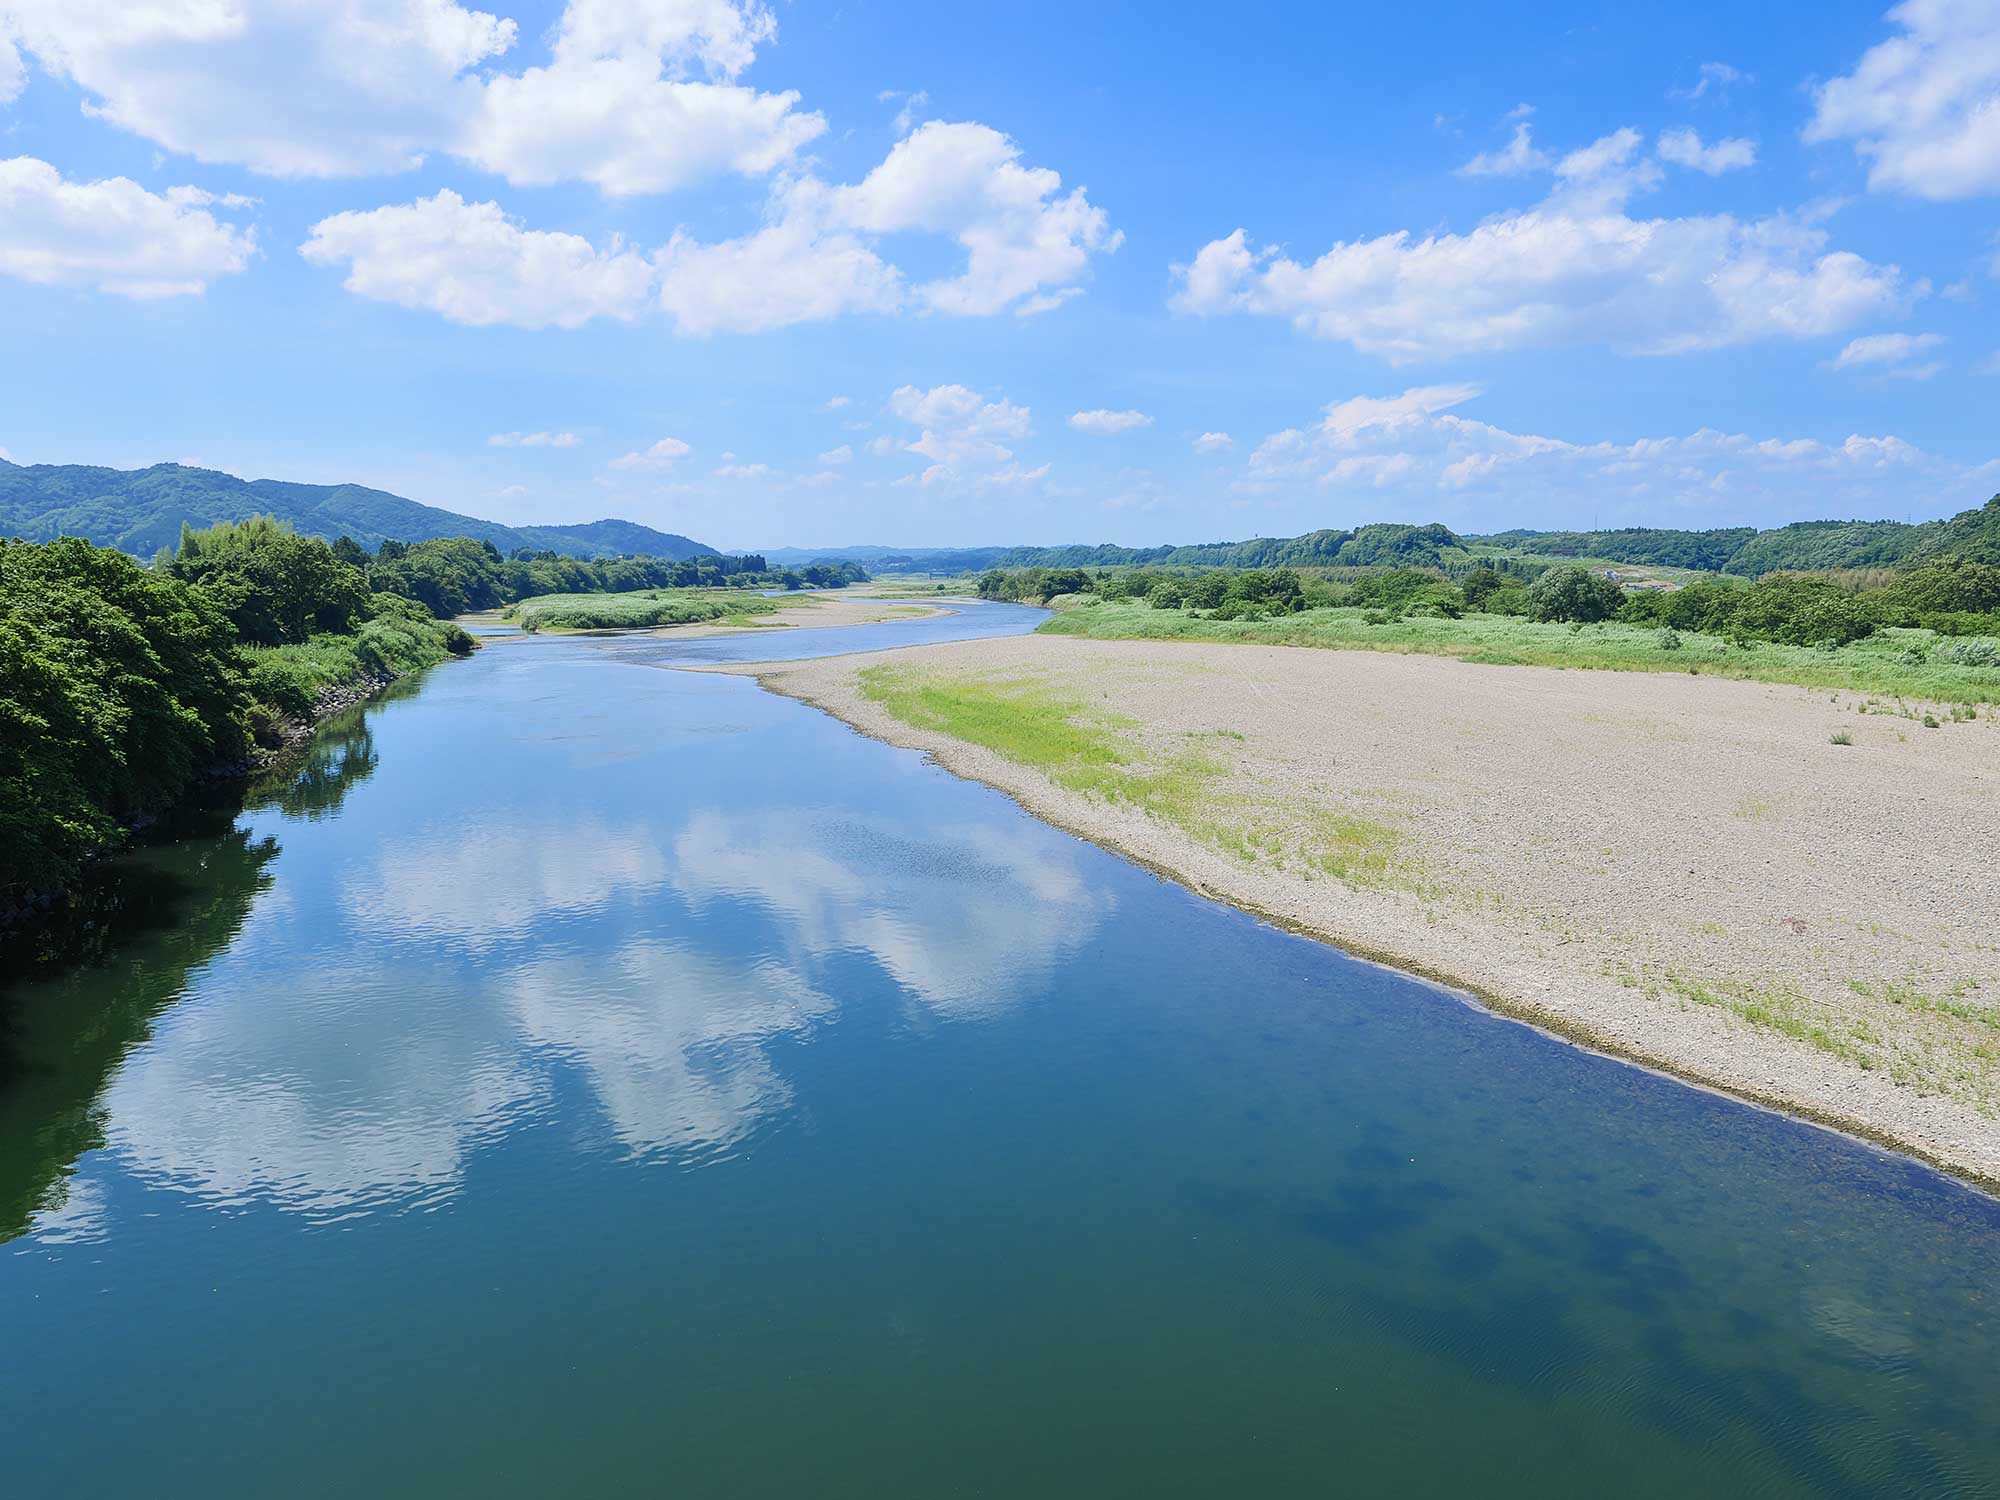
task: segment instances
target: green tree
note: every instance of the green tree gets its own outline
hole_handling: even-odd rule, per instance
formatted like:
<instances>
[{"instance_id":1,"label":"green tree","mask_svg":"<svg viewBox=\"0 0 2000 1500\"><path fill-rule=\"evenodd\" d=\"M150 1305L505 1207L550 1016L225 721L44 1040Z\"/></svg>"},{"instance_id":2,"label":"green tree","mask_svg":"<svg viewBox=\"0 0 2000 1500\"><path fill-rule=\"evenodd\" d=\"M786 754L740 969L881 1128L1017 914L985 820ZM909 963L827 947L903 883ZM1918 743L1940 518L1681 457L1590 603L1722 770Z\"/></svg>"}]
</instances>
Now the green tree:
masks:
<instances>
[{"instance_id":1,"label":"green tree","mask_svg":"<svg viewBox=\"0 0 2000 1500\"><path fill-rule=\"evenodd\" d=\"M1538 578L1528 591L1529 618L1540 621L1566 623L1593 623L1609 619L1618 614L1625 601L1624 592L1615 581L1579 565L1553 568Z\"/></svg>"}]
</instances>

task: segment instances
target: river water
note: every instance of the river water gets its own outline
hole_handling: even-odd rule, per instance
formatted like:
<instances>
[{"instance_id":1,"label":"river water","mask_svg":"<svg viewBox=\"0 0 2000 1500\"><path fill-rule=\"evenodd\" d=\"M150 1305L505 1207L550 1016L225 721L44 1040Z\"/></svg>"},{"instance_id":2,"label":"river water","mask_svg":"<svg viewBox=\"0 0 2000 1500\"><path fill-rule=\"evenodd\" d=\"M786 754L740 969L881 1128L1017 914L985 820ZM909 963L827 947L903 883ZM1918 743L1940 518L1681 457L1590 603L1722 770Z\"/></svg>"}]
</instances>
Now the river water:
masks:
<instances>
[{"instance_id":1,"label":"river water","mask_svg":"<svg viewBox=\"0 0 2000 1500\"><path fill-rule=\"evenodd\" d=\"M1786 1495L2000 1494L2000 1206L1905 1159L1594 1056L1191 894L1027 817L1006 799L738 678L660 670L667 661L766 657L1029 629L1036 612L987 604L927 622L703 640L503 639L331 727L288 781L122 861L123 925L98 962L0 1001L0 1488L10 1495L1208 1496L1229 1494Z\"/></svg>"}]
</instances>

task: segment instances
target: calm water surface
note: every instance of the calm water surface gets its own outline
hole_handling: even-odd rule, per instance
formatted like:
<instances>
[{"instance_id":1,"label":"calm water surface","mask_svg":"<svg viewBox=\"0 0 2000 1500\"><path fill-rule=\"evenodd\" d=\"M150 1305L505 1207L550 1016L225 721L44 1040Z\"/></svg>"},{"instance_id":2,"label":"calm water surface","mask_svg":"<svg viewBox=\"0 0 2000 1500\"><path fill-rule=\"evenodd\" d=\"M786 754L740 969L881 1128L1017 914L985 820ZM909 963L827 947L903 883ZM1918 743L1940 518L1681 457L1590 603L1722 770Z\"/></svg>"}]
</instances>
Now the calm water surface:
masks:
<instances>
[{"instance_id":1,"label":"calm water surface","mask_svg":"<svg viewBox=\"0 0 2000 1500\"><path fill-rule=\"evenodd\" d=\"M2000 1206L1902 1159L1591 1056L1197 897L1026 817L1007 800L740 680L658 666L1028 628L1034 612L978 605L940 621L702 641L503 640L332 729L287 785L123 863L126 934L95 967L8 995L0 1081L0 1489L11 1495L680 1494L685 1496L2000 1494Z\"/></svg>"}]
</instances>

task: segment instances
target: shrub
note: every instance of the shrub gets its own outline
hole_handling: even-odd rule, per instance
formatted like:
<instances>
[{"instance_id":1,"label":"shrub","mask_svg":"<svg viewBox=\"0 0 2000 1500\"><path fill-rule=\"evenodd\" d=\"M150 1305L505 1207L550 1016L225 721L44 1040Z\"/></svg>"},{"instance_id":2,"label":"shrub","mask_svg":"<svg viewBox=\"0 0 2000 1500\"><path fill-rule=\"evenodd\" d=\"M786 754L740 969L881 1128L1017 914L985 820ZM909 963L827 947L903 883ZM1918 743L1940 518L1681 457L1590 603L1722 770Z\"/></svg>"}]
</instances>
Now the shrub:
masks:
<instances>
[{"instance_id":1,"label":"shrub","mask_svg":"<svg viewBox=\"0 0 2000 1500\"><path fill-rule=\"evenodd\" d=\"M1954 664L1981 667L2000 666L2000 644L1990 639L1976 639L1956 642L1942 652L1943 659Z\"/></svg>"},{"instance_id":2,"label":"shrub","mask_svg":"<svg viewBox=\"0 0 2000 1500\"><path fill-rule=\"evenodd\" d=\"M1672 627L1662 627L1655 636L1655 644L1658 649L1669 652L1679 651L1683 644L1681 636Z\"/></svg>"}]
</instances>

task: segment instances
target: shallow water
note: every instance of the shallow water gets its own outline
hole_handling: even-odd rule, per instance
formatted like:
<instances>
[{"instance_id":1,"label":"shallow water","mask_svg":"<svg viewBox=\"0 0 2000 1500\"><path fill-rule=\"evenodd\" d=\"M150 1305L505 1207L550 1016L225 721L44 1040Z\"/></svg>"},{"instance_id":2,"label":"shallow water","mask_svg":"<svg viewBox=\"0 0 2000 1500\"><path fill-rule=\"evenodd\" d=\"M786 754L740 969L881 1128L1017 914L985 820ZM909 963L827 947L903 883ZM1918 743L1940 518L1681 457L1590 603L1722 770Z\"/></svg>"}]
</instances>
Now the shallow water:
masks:
<instances>
[{"instance_id":1,"label":"shallow water","mask_svg":"<svg viewBox=\"0 0 2000 1500\"><path fill-rule=\"evenodd\" d=\"M0 1077L0 1429L9 1494L1173 1495L1339 1493L1879 1495L2000 1493L2000 1206L1904 1159L1602 1059L1195 896L1023 815L1011 802L741 679L657 670L671 657L713 661L1031 627L1035 612L979 605L942 620L699 641L507 639L332 728L301 773L250 808L124 861L127 933L99 965L10 995Z\"/></svg>"}]
</instances>

